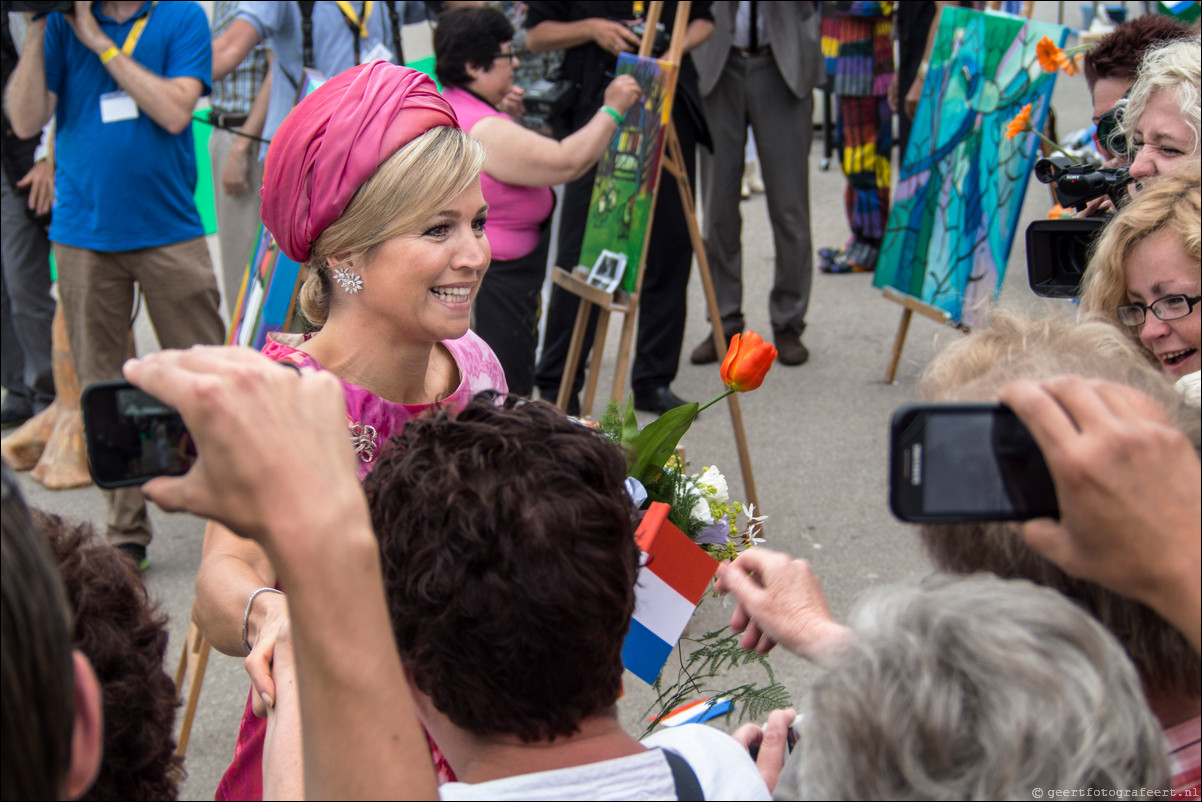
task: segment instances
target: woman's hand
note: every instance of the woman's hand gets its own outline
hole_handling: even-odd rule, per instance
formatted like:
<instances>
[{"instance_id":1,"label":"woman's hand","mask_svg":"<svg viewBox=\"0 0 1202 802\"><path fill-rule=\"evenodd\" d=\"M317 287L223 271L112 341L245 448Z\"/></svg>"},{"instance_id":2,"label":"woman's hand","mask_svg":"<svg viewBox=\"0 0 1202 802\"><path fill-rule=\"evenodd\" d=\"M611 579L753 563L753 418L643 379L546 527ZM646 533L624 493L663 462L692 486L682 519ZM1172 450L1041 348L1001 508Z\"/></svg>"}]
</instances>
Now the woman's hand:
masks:
<instances>
[{"instance_id":1,"label":"woman's hand","mask_svg":"<svg viewBox=\"0 0 1202 802\"><path fill-rule=\"evenodd\" d=\"M798 716L793 708L773 710L763 726L752 723L742 725L732 733L732 737L751 753L758 769L770 792L774 792L784 765L792 748L791 737L791 726Z\"/></svg>"},{"instance_id":2,"label":"woman's hand","mask_svg":"<svg viewBox=\"0 0 1202 802\"><path fill-rule=\"evenodd\" d=\"M282 637L288 637L289 619L287 600L283 594L261 593L254 601L251 619L248 623L248 641L253 645L251 651L244 660L244 666L255 690L252 701L253 710L257 716L264 717L269 709L275 705L276 685L273 674L277 643ZM257 626L249 626L257 621Z\"/></svg>"},{"instance_id":3,"label":"woman's hand","mask_svg":"<svg viewBox=\"0 0 1202 802\"><path fill-rule=\"evenodd\" d=\"M731 629L745 633L740 643L744 649L767 653L777 642L793 653L817 662L839 650L850 636L850 631L835 622L817 579L806 561L758 546L745 552L732 563L720 565L716 587L719 593L732 593L738 602L730 623Z\"/></svg>"},{"instance_id":4,"label":"woman's hand","mask_svg":"<svg viewBox=\"0 0 1202 802\"><path fill-rule=\"evenodd\" d=\"M267 723L263 749L262 769L263 799L304 799L303 733L299 695L290 626L286 622L280 629L276 643L272 671L272 677L278 694L266 711Z\"/></svg>"},{"instance_id":5,"label":"woman's hand","mask_svg":"<svg viewBox=\"0 0 1202 802\"><path fill-rule=\"evenodd\" d=\"M642 98L642 91L636 79L630 75L619 75L609 84L605 91L603 103L624 115L632 106Z\"/></svg>"}]
</instances>

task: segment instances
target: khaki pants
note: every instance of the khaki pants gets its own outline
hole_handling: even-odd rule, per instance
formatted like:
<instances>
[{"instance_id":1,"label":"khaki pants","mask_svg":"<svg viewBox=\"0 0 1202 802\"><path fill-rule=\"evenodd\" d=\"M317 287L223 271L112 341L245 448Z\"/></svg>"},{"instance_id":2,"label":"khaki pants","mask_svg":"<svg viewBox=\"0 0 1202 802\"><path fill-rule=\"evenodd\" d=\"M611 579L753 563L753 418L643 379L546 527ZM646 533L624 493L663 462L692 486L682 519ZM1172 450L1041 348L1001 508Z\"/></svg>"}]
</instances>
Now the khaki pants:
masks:
<instances>
[{"instance_id":1,"label":"khaki pants","mask_svg":"<svg viewBox=\"0 0 1202 802\"><path fill-rule=\"evenodd\" d=\"M161 348L186 348L196 344L223 344L224 328L219 311L219 291L205 238L199 237L170 245L120 252L101 252L55 243L53 248L58 271L58 286L72 356L81 390L92 382L122 378L121 367L127 356L136 283L139 287ZM148 544L152 537L144 500L138 487L105 492L109 506L106 536L112 545L128 542Z\"/></svg>"}]
</instances>

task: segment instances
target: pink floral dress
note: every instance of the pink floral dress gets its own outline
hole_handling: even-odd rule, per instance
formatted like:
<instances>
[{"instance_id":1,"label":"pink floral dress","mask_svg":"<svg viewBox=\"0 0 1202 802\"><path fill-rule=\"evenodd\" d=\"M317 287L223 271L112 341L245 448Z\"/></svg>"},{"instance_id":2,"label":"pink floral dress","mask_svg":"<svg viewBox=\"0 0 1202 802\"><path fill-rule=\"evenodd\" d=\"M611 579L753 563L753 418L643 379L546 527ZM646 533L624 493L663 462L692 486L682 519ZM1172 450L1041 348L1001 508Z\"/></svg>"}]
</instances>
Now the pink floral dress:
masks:
<instances>
[{"instance_id":1,"label":"pink floral dress","mask_svg":"<svg viewBox=\"0 0 1202 802\"><path fill-rule=\"evenodd\" d=\"M407 422L433 406L400 404L381 398L358 386L344 380L342 384L346 396L348 429L359 457L358 476L361 482L372 469L375 458L388 438L401 430ZM262 775L261 768L266 719L255 717L249 693L232 760L215 793L216 800L262 800ZM458 365L461 378L459 387L438 405L453 410L461 408L477 393L488 390L508 392L503 369L488 345L469 330L462 338L442 342ZM303 344L303 336L272 334L261 351L272 360L323 370L312 356L296 347ZM455 780L454 773L436 745L431 740L431 750L440 783Z\"/></svg>"}]
</instances>

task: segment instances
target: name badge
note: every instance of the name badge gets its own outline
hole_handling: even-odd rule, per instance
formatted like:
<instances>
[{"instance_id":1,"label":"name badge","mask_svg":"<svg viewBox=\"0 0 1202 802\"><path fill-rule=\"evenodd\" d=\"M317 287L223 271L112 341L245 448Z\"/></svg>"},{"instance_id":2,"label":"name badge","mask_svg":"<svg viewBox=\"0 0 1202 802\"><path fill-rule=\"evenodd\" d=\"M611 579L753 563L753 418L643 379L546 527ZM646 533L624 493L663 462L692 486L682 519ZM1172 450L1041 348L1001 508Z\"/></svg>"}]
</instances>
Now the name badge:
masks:
<instances>
[{"instance_id":1,"label":"name badge","mask_svg":"<svg viewBox=\"0 0 1202 802\"><path fill-rule=\"evenodd\" d=\"M366 54L362 59L362 63L367 63L376 60L382 60L391 62L395 59L392 51L381 42L377 42Z\"/></svg>"},{"instance_id":2,"label":"name badge","mask_svg":"<svg viewBox=\"0 0 1202 802\"><path fill-rule=\"evenodd\" d=\"M135 119L139 116L136 102L124 91L118 91L101 94L100 103L101 118L103 123L117 122Z\"/></svg>"}]
</instances>

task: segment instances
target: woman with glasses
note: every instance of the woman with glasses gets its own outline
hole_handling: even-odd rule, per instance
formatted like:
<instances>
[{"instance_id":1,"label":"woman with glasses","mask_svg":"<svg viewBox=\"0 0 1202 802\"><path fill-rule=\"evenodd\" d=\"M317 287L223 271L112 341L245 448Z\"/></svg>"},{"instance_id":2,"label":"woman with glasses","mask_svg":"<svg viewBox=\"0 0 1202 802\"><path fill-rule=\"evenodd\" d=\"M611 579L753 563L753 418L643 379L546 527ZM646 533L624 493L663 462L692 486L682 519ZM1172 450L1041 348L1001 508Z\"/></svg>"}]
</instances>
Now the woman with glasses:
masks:
<instances>
[{"instance_id":1,"label":"woman with glasses","mask_svg":"<svg viewBox=\"0 0 1202 802\"><path fill-rule=\"evenodd\" d=\"M1197 374L1202 365L1202 335L1200 279L1202 208L1199 173L1196 161L1193 169L1160 178L1133 198L1104 228L1082 283L1082 313L1115 323L1141 343L1151 359L1174 381L1197 385Z\"/></svg>"},{"instance_id":2,"label":"woman with glasses","mask_svg":"<svg viewBox=\"0 0 1202 802\"><path fill-rule=\"evenodd\" d=\"M617 76L605 90L604 105L583 128L560 141L529 131L498 107L513 90L515 55L511 47L515 31L503 14L485 6L449 10L440 15L434 37L437 76L462 128L484 145L487 156L481 181L484 197L490 206L488 234L493 254L492 265L475 301L473 330L492 347L505 371L510 392L528 396L532 392L540 295L546 274L551 215L556 201L550 187L579 178L595 164L615 133L624 114L642 97L637 81L631 76Z\"/></svg>"}]
</instances>

